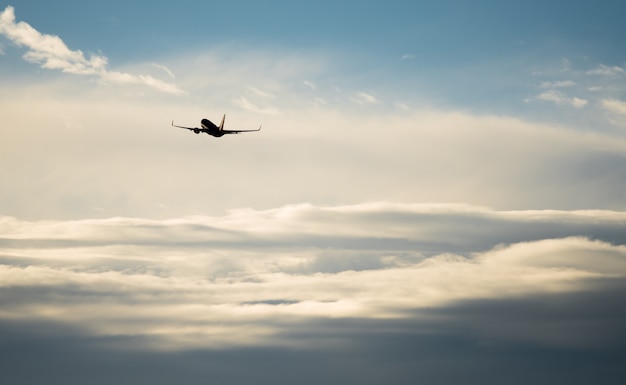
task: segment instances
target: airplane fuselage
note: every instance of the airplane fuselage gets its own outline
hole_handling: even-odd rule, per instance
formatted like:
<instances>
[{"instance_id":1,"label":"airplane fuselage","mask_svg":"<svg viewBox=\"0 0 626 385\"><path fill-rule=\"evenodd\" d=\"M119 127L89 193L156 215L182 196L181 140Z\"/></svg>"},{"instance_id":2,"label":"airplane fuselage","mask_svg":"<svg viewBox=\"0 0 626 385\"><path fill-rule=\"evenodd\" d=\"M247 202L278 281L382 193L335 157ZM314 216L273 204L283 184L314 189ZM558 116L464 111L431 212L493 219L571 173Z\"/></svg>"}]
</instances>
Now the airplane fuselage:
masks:
<instances>
[{"instance_id":1,"label":"airplane fuselage","mask_svg":"<svg viewBox=\"0 0 626 385\"><path fill-rule=\"evenodd\" d=\"M224 134L221 129L209 120L207 119L203 119L202 118L201 123L203 129L202 131L206 133L215 137L220 137L224 135Z\"/></svg>"}]
</instances>

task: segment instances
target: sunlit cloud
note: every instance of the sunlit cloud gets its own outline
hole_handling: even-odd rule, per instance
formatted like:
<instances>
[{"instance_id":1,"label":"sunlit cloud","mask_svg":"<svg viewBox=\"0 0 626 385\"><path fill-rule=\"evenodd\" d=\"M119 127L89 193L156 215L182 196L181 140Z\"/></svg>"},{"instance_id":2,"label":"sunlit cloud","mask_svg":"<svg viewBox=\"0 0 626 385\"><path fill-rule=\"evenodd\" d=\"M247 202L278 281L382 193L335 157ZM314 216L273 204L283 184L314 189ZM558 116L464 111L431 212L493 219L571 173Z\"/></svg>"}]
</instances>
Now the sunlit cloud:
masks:
<instances>
[{"instance_id":1,"label":"sunlit cloud","mask_svg":"<svg viewBox=\"0 0 626 385\"><path fill-rule=\"evenodd\" d=\"M601 106L605 109L611 112L621 115L626 116L626 102L620 100L614 99L605 99L601 101Z\"/></svg>"},{"instance_id":2,"label":"sunlit cloud","mask_svg":"<svg viewBox=\"0 0 626 385\"><path fill-rule=\"evenodd\" d=\"M321 204L389 199L404 201L465 202L493 207L622 208L621 190L624 185L624 141L614 136L581 132L564 127L499 116L475 115L460 111L427 109L412 103L405 106L358 104L352 111L330 91L313 106L314 99L299 86L294 94L273 86L259 89L279 90L273 100L256 96L247 89L247 84L264 84L252 81L243 85L227 99L205 92L211 103L201 96L195 103L121 99L115 91L109 100L81 98L65 102L49 97L63 92L44 84L15 91L4 88L3 119L16 128L2 138L2 154L17 161L2 164L8 189L0 191L0 205L4 214L33 218L82 218L92 216L94 207L103 208L109 216L176 216L182 213L211 213L241 206L261 208L305 200ZM232 128L256 128L263 123L261 136L249 134L209 142L212 156L229 160L228 166L207 160L206 147L196 148L198 141L169 128L172 119L184 125L195 125L200 116L218 120L224 112L230 115L226 123ZM40 156L20 163L23 144ZM99 143L84 157L76 143ZM57 171L41 175L51 158ZM213 191L220 199L206 200L206 191ZM140 148L145 162L133 162ZM381 107L379 112L364 111L367 106ZM81 132L67 130L67 124L82 128ZM240 144L235 148L222 145L233 140ZM169 208L155 212L154 207L162 203ZM180 199L180 185L185 187L185 199ZM23 119L33 109L40 113ZM160 173L168 173L167 183ZM299 182L285 184L286 179ZM175 141L182 135L185 141Z\"/></svg>"},{"instance_id":3,"label":"sunlit cloud","mask_svg":"<svg viewBox=\"0 0 626 385\"><path fill-rule=\"evenodd\" d=\"M558 295L601 287L601 282L626 278L626 247L616 242L615 235L626 230L626 215L619 211L499 211L467 205L374 203L325 207L303 204L261 211L247 209L235 210L222 217L200 216L159 220L123 218L71 221L23 221L8 217L0 217L0 286L6 290L0 321L36 320L74 326L86 335L105 338L123 335L146 338L147 348L172 350L245 345L298 345L285 328L294 331L309 320L336 319L402 320L415 317L414 312L448 308L467 301L523 298L538 295ZM560 343L553 337L532 337L544 343Z\"/></svg>"},{"instance_id":4,"label":"sunlit cloud","mask_svg":"<svg viewBox=\"0 0 626 385\"><path fill-rule=\"evenodd\" d=\"M537 100L552 102L559 105L567 105L578 109L583 107L589 104L587 100L576 97L567 97L562 93L554 90L550 90L542 93L537 96Z\"/></svg>"},{"instance_id":5,"label":"sunlit cloud","mask_svg":"<svg viewBox=\"0 0 626 385\"><path fill-rule=\"evenodd\" d=\"M185 93L174 84L167 83L148 75L136 75L108 70L108 58L102 55L92 54L88 57L80 50L70 50L64 42L58 36L42 34L27 23L22 21L16 23L14 10L13 6L8 6L0 15L0 32L18 46L27 48L27 52L22 56L26 61L40 65L43 69L59 70L65 73L77 75L94 76L107 83L147 86L159 91L179 95Z\"/></svg>"},{"instance_id":6,"label":"sunlit cloud","mask_svg":"<svg viewBox=\"0 0 626 385\"><path fill-rule=\"evenodd\" d=\"M615 125L622 126L626 126L626 102L616 99L604 99L599 102L599 106L609 113L609 121Z\"/></svg>"}]
</instances>

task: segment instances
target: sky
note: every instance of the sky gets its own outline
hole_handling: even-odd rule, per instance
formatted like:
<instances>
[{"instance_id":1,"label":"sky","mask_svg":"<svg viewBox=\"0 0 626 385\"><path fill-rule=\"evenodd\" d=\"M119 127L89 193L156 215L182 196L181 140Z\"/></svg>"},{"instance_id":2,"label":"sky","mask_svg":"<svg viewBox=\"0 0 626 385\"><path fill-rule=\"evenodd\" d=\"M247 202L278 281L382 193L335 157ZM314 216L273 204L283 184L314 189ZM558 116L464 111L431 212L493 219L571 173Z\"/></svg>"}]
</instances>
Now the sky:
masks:
<instances>
[{"instance_id":1,"label":"sky","mask_svg":"<svg viewBox=\"0 0 626 385\"><path fill-rule=\"evenodd\" d=\"M0 369L4 380L14 384L246 384L307 383L550 384L623 384L626 332L626 44L625 5L618 1L315 1L117 1L100 2L31 0L0 3ZM196 128L204 117L218 123L226 113L225 129L254 129L262 124L262 131L216 138L173 127L172 123Z\"/></svg>"}]
</instances>

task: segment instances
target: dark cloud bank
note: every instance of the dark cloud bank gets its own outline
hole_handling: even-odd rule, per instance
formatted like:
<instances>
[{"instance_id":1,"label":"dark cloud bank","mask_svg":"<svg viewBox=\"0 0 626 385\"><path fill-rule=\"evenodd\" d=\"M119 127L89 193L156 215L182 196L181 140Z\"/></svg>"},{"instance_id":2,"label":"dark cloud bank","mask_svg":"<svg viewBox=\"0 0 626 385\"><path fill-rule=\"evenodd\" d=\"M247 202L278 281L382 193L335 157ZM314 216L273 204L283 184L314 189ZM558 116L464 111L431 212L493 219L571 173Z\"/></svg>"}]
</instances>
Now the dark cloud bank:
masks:
<instances>
[{"instance_id":1,"label":"dark cloud bank","mask_svg":"<svg viewBox=\"0 0 626 385\"><path fill-rule=\"evenodd\" d=\"M180 384L226 383L233 384L318 383L409 384L421 383L440 384L522 384L587 383L622 384L626 371L622 363L626 354L624 321L626 317L626 306L623 300L626 290L625 282L612 282L601 290L562 295L543 296L503 301L477 301L430 312L431 321L331 320L310 320L294 329L292 325L285 325L290 337L302 340L302 348L294 349L276 347L212 349L164 353L140 351L122 351L106 348L117 341L77 337L73 331L60 327L50 334L50 324L15 325L4 321L1 325L0 357L3 369L3 382L14 384Z\"/></svg>"}]
</instances>

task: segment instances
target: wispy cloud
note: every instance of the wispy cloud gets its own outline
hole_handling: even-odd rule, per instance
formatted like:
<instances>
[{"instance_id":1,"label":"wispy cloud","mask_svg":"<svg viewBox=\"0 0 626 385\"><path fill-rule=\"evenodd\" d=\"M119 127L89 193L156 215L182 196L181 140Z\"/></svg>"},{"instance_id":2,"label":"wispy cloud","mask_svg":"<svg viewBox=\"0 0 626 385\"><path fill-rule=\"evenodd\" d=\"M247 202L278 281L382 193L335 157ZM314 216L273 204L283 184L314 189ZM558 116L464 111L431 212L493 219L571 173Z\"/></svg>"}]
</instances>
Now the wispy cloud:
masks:
<instances>
[{"instance_id":1,"label":"wispy cloud","mask_svg":"<svg viewBox=\"0 0 626 385\"><path fill-rule=\"evenodd\" d=\"M252 94L256 96L263 97L261 98L272 99L276 96L268 92L264 91L252 86L248 86L248 91Z\"/></svg>"},{"instance_id":2,"label":"wispy cloud","mask_svg":"<svg viewBox=\"0 0 626 385\"><path fill-rule=\"evenodd\" d=\"M554 90L548 90L550 91L543 92L537 96L538 100L546 101L561 105L567 105L578 109L583 107L589 104L587 100L576 97L567 97L562 93L558 91Z\"/></svg>"},{"instance_id":3,"label":"wispy cloud","mask_svg":"<svg viewBox=\"0 0 626 385\"><path fill-rule=\"evenodd\" d=\"M379 103L379 101L374 95L364 92L359 92L354 96L353 100L361 104L375 104Z\"/></svg>"},{"instance_id":4,"label":"wispy cloud","mask_svg":"<svg viewBox=\"0 0 626 385\"><path fill-rule=\"evenodd\" d=\"M616 66L609 66L601 64L596 68L592 70L587 71L587 74L592 75L596 75L612 77L623 75L625 71L623 68Z\"/></svg>"},{"instance_id":5,"label":"wispy cloud","mask_svg":"<svg viewBox=\"0 0 626 385\"><path fill-rule=\"evenodd\" d=\"M544 89L561 88L568 87L572 87L577 86L575 82L570 80L566 80L564 81L545 81L540 84L539 87Z\"/></svg>"},{"instance_id":6,"label":"wispy cloud","mask_svg":"<svg viewBox=\"0 0 626 385\"><path fill-rule=\"evenodd\" d=\"M151 63L152 66L156 68L160 69L168 74L168 76L172 78L172 79L176 78L175 74L166 66L156 63Z\"/></svg>"},{"instance_id":7,"label":"wispy cloud","mask_svg":"<svg viewBox=\"0 0 626 385\"><path fill-rule=\"evenodd\" d=\"M63 72L78 75L94 76L107 83L144 85L159 91L179 95L185 93L174 84L167 83L148 75L136 75L108 70L108 58L102 55L91 54L88 58L81 50L71 50L58 36L42 34L27 23L22 21L16 23L14 10L13 6L8 6L0 15L0 32L15 44L27 48L27 52L23 56L26 61L40 65L43 69L59 70Z\"/></svg>"},{"instance_id":8,"label":"wispy cloud","mask_svg":"<svg viewBox=\"0 0 626 385\"><path fill-rule=\"evenodd\" d=\"M233 100L234 104L239 107L245 110L257 113L265 114L274 115L280 114L280 110L274 107L270 106L260 106L254 103L244 96L242 96Z\"/></svg>"}]
</instances>

